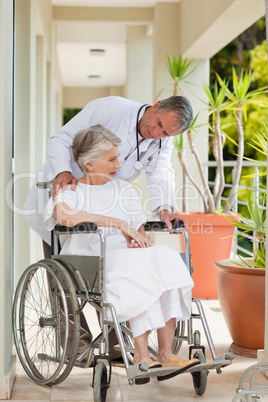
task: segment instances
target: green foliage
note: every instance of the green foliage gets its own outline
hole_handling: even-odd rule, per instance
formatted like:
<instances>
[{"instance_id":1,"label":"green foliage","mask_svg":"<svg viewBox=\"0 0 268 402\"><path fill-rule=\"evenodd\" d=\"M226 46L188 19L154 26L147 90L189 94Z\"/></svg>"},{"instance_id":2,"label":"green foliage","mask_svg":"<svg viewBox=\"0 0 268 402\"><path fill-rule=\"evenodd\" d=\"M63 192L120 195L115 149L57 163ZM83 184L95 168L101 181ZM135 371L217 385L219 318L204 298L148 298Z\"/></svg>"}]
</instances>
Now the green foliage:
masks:
<instances>
[{"instance_id":1,"label":"green foliage","mask_svg":"<svg viewBox=\"0 0 268 402\"><path fill-rule=\"evenodd\" d=\"M181 81L185 80L195 69L197 67L195 67L190 71L188 71L191 64L192 64L192 60L189 61L187 58L183 59L181 54L178 57L174 56L172 61L169 55L167 55L167 58L166 65L171 76L174 81L175 85L176 85Z\"/></svg>"},{"instance_id":2,"label":"green foliage","mask_svg":"<svg viewBox=\"0 0 268 402\"><path fill-rule=\"evenodd\" d=\"M211 90L211 88L207 85L203 84L203 89L205 93L209 103L209 107L210 113L220 112L224 110L228 107L230 106L230 102L226 99L226 93L228 89L228 82L225 80L221 80L220 90L216 82L213 89L215 90Z\"/></svg>"},{"instance_id":3,"label":"green foliage","mask_svg":"<svg viewBox=\"0 0 268 402\"><path fill-rule=\"evenodd\" d=\"M64 125L70 120L78 113L82 110L80 109L64 109L63 116L63 123Z\"/></svg>"},{"instance_id":4,"label":"green foliage","mask_svg":"<svg viewBox=\"0 0 268 402\"><path fill-rule=\"evenodd\" d=\"M259 45L258 45L251 50L249 51L250 57L250 68L251 68L253 72L252 77L252 81L257 83L256 84L259 86L264 86L268 84L268 78L267 57L267 47L266 40L265 40Z\"/></svg>"},{"instance_id":5,"label":"green foliage","mask_svg":"<svg viewBox=\"0 0 268 402\"><path fill-rule=\"evenodd\" d=\"M244 214L236 213L240 220L240 223L230 218L226 217L235 227L239 229L238 235L242 233L247 234L255 233L256 239L254 243L255 249L254 256L254 260L250 262L245 261L240 255L239 257L244 264L249 267L261 268L265 268L265 259L266 255L265 252L266 230L266 212L264 208L265 202L264 197L259 205L259 200L253 199L249 190L247 190L246 195L247 211L248 209L249 218L245 217Z\"/></svg>"}]
</instances>

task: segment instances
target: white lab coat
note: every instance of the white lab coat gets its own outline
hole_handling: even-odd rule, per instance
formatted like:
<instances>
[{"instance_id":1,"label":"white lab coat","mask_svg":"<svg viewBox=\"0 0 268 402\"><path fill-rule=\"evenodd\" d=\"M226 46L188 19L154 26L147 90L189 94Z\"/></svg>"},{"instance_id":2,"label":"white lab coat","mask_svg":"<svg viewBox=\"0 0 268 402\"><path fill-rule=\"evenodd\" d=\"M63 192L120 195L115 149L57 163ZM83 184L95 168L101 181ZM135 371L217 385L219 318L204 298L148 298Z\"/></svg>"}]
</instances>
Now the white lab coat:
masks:
<instances>
[{"instance_id":1,"label":"white lab coat","mask_svg":"<svg viewBox=\"0 0 268 402\"><path fill-rule=\"evenodd\" d=\"M48 142L48 160L38 173L36 180L29 193L23 209L23 215L26 222L50 245L50 234L45 228L43 222L43 213L48 197L46 190L37 190L36 181L52 181L60 172L69 171L77 178L81 178L83 174L73 159L71 149L74 136L81 130L96 124L100 124L111 130L115 134L123 140L119 148L121 168L117 173L116 177L131 183L141 174L134 169L134 164L137 159L136 142L136 125L137 113L142 104L119 97L107 97L94 100L86 105L78 114L59 130L53 133ZM140 160L147 168L148 173L146 175L152 203L152 214L158 218L158 208L164 204L174 208L174 172L171 166L171 155L173 144L173 138L164 138L162 141L161 152L156 160L159 149L159 140L146 139L139 145ZM144 107L140 113L140 119L145 111Z\"/></svg>"}]
</instances>

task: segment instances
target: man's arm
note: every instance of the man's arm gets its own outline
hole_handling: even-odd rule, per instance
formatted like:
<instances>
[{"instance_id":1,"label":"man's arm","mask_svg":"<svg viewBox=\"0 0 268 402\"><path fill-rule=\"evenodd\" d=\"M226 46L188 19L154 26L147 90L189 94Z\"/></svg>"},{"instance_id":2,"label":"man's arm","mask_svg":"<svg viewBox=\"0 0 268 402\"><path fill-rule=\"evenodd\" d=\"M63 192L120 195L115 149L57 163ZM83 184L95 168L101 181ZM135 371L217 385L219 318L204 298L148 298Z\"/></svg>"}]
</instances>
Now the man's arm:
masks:
<instances>
[{"instance_id":1,"label":"man's arm","mask_svg":"<svg viewBox=\"0 0 268 402\"><path fill-rule=\"evenodd\" d=\"M156 164L154 170L146 175L148 186L150 192L152 203L152 215L157 218L161 217L159 216L160 209L165 209L160 206L165 206L167 205L171 212L174 212L175 185L174 180L174 171L171 166L171 154L173 147L173 138L170 138L164 142L162 139L162 147Z\"/></svg>"}]
</instances>

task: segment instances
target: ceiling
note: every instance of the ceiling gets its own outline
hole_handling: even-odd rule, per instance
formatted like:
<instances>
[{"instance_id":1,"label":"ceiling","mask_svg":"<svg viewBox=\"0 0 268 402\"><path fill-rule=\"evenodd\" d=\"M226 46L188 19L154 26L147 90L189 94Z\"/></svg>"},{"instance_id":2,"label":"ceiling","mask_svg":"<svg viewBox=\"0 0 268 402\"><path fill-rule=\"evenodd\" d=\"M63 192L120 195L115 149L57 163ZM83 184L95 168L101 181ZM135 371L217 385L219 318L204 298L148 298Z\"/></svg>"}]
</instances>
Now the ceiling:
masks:
<instances>
[{"instance_id":1,"label":"ceiling","mask_svg":"<svg viewBox=\"0 0 268 402\"><path fill-rule=\"evenodd\" d=\"M153 7L159 0L52 0L52 4L56 6L68 6L89 7ZM161 2L178 2L181 0L161 0Z\"/></svg>"},{"instance_id":2,"label":"ceiling","mask_svg":"<svg viewBox=\"0 0 268 402\"><path fill-rule=\"evenodd\" d=\"M56 22L57 52L63 86L68 87L105 87L124 86L126 81L127 61L127 24L121 23L87 22ZM52 0L53 6L62 7L153 7L157 2L157 0ZM93 53L89 51L92 49L100 49L104 52ZM181 0L162 0L161 1L178 2Z\"/></svg>"}]
</instances>

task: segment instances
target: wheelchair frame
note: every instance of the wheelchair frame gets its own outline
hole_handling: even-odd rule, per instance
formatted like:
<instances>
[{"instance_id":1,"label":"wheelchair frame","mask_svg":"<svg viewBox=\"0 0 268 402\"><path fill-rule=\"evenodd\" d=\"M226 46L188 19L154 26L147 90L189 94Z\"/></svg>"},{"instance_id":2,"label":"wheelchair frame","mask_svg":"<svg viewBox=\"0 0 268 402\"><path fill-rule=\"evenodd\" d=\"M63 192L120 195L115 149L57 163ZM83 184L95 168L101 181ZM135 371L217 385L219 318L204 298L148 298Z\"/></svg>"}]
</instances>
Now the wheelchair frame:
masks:
<instances>
[{"instance_id":1,"label":"wheelchair frame","mask_svg":"<svg viewBox=\"0 0 268 402\"><path fill-rule=\"evenodd\" d=\"M26 269L21 277L16 290L13 307L13 328L15 344L19 358L26 373L37 383L48 385L57 385L67 377L74 366L86 368L93 364L93 376L92 385L94 392L94 401L105 401L107 390L110 386L112 366L109 354L109 333L114 327L124 363L129 384L134 385L136 379L155 377L160 381L166 377L171 377L178 374L178 368L157 368L148 370L148 363L130 364L130 357L134 350L132 339L132 333L125 323L119 323L114 307L106 298L105 275L106 262L105 239L102 232L94 223L85 223L72 227L64 227L57 224L52 233L52 252L51 259L39 261ZM231 364L234 357L233 353L226 353L220 356L216 356L216 352L202 305L199 299L192 298L192 302L196 305L198 313L192 314L187 323L187 329L188 335L184 336L183 323L179 335L175 332L173 349L177 354L183 341L187 341L189 348L189 359L193 353L200 360L200 364L185 370L192 373L194 387L197 394L201 395L206 391L208 371L214 369L220 374L223 367ZM100 240L100 255L93 263L98 266L93 276L89 280L77 269L72 265L79 256L65 256L59 255L59 236L65 234L98 233ZM79 314L88 301L101 315L100 325L101 333L77 356L80 334L80 318ZM183 234L185 242L185 262L191 274L190 238L187 230L182 226L182 222L173 221L173 228L170 232L163 222L154 221L145 223L145 230L153 232L168 232L172 234ZM193 332L193 319L200 319L214 360L206 364L205 349L201 344L199 331ZM39 338L39 332L44 332L52 337L47 343L49 351L41 353L43 345ZM31 326L31 320L27 315L27 308L28 304L30 313L35 315L36 337L26 333ZM35 286L40 286L41 299L45 295L46 302L45 307L41 307L41 301L35 300ZM152 355L157 356L157 351L149 345L149 351ZM107 320L107 310L111 312L112 320ZM89 261L90 257L82 257L82 262ZM97 347L99 351L94 357L94 351ZM74 325L70 337L70 326ZM35 314L31 311L35 308ZM70 325L70 315L72 320Z\"/></svg>"}]
</instances>

